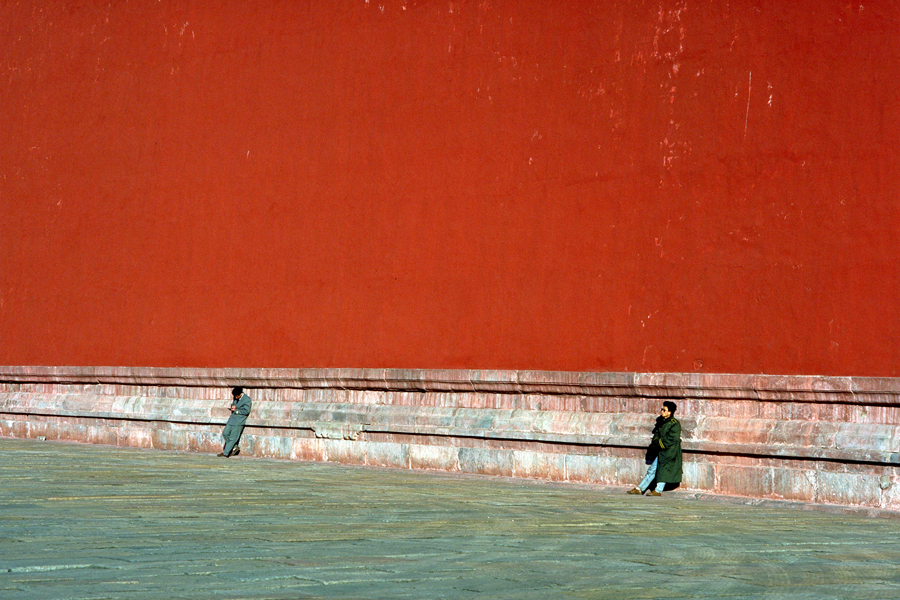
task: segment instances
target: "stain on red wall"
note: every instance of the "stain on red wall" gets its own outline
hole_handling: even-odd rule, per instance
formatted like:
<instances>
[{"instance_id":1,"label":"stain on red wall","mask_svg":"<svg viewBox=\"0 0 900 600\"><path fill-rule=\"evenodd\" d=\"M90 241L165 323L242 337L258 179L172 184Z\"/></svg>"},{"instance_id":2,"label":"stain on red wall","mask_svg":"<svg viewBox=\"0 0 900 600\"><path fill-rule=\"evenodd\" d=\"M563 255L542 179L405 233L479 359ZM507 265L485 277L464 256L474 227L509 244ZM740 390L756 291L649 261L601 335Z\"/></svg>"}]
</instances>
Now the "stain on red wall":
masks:
<instances>
[{"instance_id":1,"label":"stain on red wall","mask_svg":"<svg viewBox=\"0 0 900 600\"><path fill-rule=\"evenodd\" d=\"M900 6L896 2L695 0L562 2L545 0L241 2L4 2L0 8L0 362L8 364L234 367L366 367L728 372L900 376L900 267L898 262L900 97Z\"/></svg>"}]
</instances>

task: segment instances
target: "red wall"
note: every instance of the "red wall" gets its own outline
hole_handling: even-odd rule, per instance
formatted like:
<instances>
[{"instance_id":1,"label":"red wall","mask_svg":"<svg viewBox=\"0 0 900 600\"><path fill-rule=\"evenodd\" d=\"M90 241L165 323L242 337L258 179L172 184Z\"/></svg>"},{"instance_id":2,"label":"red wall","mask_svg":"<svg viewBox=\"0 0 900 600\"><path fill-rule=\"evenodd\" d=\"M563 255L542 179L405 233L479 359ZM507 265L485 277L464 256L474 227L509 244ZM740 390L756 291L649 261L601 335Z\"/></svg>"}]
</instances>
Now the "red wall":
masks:
<instances>
[{"instance_id":1,"label":"red wall","mask_svg":"<svg viewBox=\"0 0 900 600\"><path fill-rule=\"evenodd\" d=\"M365 0L84 3L46 1L0 2L0 364L276 367L387 367L900 375L900 199L900 3L814 0L784 2L743 0L581 1L534 0L436 1Z\"/></svg>"}]
</instances>

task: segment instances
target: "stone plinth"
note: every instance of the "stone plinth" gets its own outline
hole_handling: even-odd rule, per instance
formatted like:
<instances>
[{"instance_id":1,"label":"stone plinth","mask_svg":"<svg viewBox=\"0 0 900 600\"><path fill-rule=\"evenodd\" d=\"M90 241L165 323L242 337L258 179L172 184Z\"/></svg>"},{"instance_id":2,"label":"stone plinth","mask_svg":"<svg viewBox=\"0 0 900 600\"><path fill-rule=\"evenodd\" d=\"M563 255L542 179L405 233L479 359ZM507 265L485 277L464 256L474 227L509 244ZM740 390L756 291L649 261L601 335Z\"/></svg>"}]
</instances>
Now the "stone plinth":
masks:
<instances>
[{"instance_id":1,"label":"stone plinth","mask_svg":"<svg viewBox=\"0 0 900 600\"><path fill-rule=\"evenodd\" d=\"M431 469L554 480L629 485L639 480L650 429L663 399L675 400L684 432L685 478L681 487L702 492L900 510L897 469L900 453L900 379L664 373L660 374L437 370L277 369L168 369L148 368L0 367L0 435L206 452L218 452L232 385L244 385L255 402L242 445L244 455L417 469Z\"/></svg>"}]
</instances>

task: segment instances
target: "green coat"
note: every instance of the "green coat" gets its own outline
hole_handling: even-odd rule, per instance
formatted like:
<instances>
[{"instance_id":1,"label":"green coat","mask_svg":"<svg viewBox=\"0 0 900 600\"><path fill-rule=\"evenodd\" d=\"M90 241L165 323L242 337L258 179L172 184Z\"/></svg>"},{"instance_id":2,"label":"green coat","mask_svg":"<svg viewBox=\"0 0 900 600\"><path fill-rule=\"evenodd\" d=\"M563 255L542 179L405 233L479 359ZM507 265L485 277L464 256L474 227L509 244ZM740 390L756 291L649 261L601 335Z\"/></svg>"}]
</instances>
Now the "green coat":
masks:
<instances>
[{"instance_id":1,"label":"green coat","mask_svg":"<svg viewBox=\"0 0 900 600\"><path fill-rule=\"evenodd\" d=\"M681 482L682 472L681 425L673 416L665 421L654 434L653 443L658 449L658 463L656 477L656 482L675 483Z\"/></svg>"}]
</instances>

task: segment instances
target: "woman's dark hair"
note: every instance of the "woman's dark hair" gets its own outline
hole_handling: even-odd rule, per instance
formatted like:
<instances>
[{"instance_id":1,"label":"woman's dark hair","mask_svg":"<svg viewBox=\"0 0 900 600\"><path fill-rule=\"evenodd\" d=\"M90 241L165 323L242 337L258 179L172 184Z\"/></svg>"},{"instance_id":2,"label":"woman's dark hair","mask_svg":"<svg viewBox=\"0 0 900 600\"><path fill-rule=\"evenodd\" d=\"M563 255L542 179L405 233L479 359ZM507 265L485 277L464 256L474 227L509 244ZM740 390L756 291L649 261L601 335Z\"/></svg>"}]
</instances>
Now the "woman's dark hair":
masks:
<instances>
[{"instance_id":1,"label":"woman's dark hair","mask_svg":"<svg viewBox=\"0 0 900 600\"><path fill-rule=\"evenodd\" d=\"M670 401L664 401L662 406L666 407L673 415L677 410L677 406L674 402Z\"/></svg>"}]
</instances>

